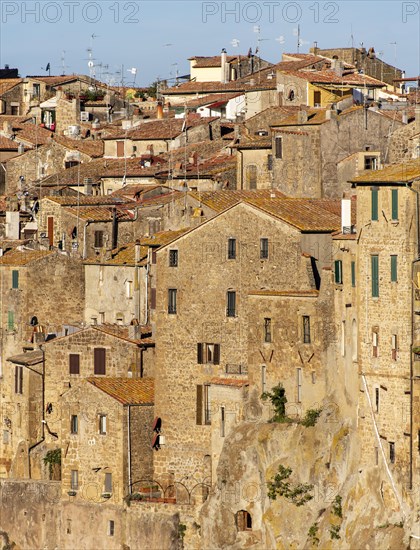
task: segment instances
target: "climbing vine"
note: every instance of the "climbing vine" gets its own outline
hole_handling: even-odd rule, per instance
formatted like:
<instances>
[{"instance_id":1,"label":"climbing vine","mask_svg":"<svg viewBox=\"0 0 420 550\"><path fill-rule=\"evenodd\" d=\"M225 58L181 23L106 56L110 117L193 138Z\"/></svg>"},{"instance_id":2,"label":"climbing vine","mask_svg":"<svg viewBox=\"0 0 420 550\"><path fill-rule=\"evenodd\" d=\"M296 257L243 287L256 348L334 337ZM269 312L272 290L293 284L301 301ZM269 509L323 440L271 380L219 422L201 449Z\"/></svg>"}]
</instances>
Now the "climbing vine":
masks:
<instances>
[{"instance_id":1,"label":"climbing vine","mask_svg":"<svg viewBox=\"0 0 420 550\"><path fill-rule=\"evenodd\" d=\"M292 469L279 464L278 472L271 481L267 482L268 492L268 497L272 500L276 500L277 496L283 496L297 506L301 506L313 499L313 495L310 494L314 486L310 484L301 484L303 483L292 484L289 478L292 473Z\"/></svg>"}]
</instances>

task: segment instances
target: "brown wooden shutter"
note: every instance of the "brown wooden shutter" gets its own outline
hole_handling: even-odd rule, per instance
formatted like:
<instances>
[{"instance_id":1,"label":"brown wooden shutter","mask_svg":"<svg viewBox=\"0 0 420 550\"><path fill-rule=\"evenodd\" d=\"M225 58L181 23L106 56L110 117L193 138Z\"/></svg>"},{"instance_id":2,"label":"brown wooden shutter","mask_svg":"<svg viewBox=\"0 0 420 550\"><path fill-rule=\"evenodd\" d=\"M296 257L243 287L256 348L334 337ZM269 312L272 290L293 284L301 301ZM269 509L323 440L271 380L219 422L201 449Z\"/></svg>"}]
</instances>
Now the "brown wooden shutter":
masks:
<instances>
[{"instance_id":1,"label":"brown wooden shutter","mask_svg":"<svg viewBox=\"0 0 420 550\"><path fill-rule=\"evenodd\" d=\"M214 344L214 359L213 363L218 365L219 363L220 365L220 344Z\"/></svg>"},{"instance_id":2,"label":"brown wooden shutter","mask_svg":"<svg viewBox=\"0 0 420 550\"><path fill-rule=\"evenodd\" d=\"M203 423L203 386L201 385L197 385L196 404L196 424L198 425L202 425Z\"/></svg>"},{"instance_id":3,"label":"brown wooden shutter","mask_svg":"<svg viewBox=\"0 0 420 550\"><path fill-rule=\"evenodd\" d=\"M156 288L151 288L150 306L151 309L156 309Z\"/></svg>"},{"instance_id":4,"label":"brown wooden shutter","mask_svg":"<svg viewBox=\"0 0 420 550\"><path fill-rule=\"evenodd\" d=\"M16 365L15 368L15 393L22 394L23 392L23 367L21 366Z\"/></svg>"},{"instance_id":5,"label":"brown wooden shutter","mask_svg":"<svg viewBox=\"0 0 420 550\"><path fill-rule=\"evenodd\" d=\"M50 215L47 219L47 233L49 241L49 245L52 246L53 246L54 242L54 217L50 217Z\"/></svg>"},{"instance_id":6,"label":"brown wooden shutter","mask_svg":"<svg viewBox=\"0 0 420 550\"><path fill-rule=\"evenodd\" d=\"M156 253L154 250L152 253L152 264L156 264Z\"/></svg>"},{"instance_id":7,"label":"brown wooden shutter","mask_svg":"<svg viewBox=\"0 0 420 550\"><path fill-rule=\"evenodd\" d=\"M117 141L117 157L124 157L124 145L125 145L124 141Z\"/></svg>"},{"instance_id":8,"label":"brown wooden shutter","mask_svg":"<svg viewBox=\"0 0 420 550\"><path fill-rule=\"evenodd\" d=\"M105 375L106 373L106 350L103 348L95 348L94 351L94 374L101 375Z\"/></svg>"},{"instance_id":9,"label":"brown wooden shutter","mask_svg":"<svg viewBox=\"0 0 420 550\"><path fill-rule=\"evenodd\" d=\"M197 346L197 362L198 364L202 364L203 362L203 345L202 343L198 343Z\"/></svg>"},{"instance_id":10,"label":"brown wooden shutter","mask_svg":"<svg viewBox=\"0 0 420 550\"><path fill-rule=\"evenodd\" d=\"M70 354L69 357L69 373L78 375L80 372L80 358L79 354Z\"/></svg>"}]
</instances>

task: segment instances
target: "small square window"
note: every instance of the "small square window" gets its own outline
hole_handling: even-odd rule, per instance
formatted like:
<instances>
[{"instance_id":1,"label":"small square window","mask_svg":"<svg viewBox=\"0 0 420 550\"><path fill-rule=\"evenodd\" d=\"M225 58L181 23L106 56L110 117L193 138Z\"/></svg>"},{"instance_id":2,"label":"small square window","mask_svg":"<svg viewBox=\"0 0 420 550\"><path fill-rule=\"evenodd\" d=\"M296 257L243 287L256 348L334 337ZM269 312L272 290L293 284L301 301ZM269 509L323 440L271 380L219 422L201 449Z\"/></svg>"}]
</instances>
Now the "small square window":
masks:
<instances>
[{"instance_id":1,"label":"small square window","mask_svg":"<svg viewBox=\"0 0 420 550\"><path fill-rule=\"evenodd\" d=\"M177 312L177 289L168 289L168 314L176 314Z\"/></svg>"}]
</instances>

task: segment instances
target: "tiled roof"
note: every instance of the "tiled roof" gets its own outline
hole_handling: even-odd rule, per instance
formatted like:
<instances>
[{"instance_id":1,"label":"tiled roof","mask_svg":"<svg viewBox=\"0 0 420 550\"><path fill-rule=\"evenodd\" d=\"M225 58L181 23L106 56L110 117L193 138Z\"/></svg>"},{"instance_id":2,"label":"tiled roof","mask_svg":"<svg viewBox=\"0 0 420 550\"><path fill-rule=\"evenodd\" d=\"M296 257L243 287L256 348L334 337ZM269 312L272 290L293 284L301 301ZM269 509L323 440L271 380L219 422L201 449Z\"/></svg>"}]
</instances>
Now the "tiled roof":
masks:
<instances>
[{"instance_id":1,"label":"tiled roof","mask_svg":"<svg viewBox=\"0 0 420 550\"><path fill-rule=\"evenodd\" d=\"M140 250L140 260L136 265L135 258L135 241L124 245L114 251L110 258L106 259L102 259L99 257L84 261L85 264L90 265L98 264L103 265L113 265L142 266L146 265L149 247L141 245Z\"/></svg>"},{"instance_id":2,"label":"tiled roof","mask_svg":"<svg viewBox=\"0 0 420 550\"><path fill-rule=\"evenodd\" d=\"M103 378L95 377L86 379L88 382L113 398L123 405L154 405L154 379L150 378L130 379L132 378Z\"/></svg>"},{"instance_id":3,"label":"tiled roof","mask_svg":"<svg viewBox=\"0 0 420 550\"><path fill-rule=\"evenodd\" d=\"M8 79L0 79L0 95L2 95L13 88L17 85L24 81L23 80L22 78L12 78Z\"/></svg>"},{"instance_id":4,"label":"tiled roof","mask_svg":"<svg viewBox=\"0 0 420 550\"><path fill-rule=\"evenodd\" d=\"M23 365L32 366L43 362L44 356L43 351L39 350L28 352L20 354L7 358L7 360L13 363Z\"/></svg>"},{"instance_id":5,"label":"tiled roof","mask_svg":"<svg viewBox=\"0 0 420 550\"><path fill-rule=\"evenodd\" d=\"M106 140L116 139L147 140L156 140L173 139L182 133L184 124L184 119L168 118L170 119L159 119L148 122L144 122L138 126L116 135L103 138ZM186 128L190 129L197 126L208 124L218 118L216 117L201 117L195 116L194 118L190 117L187 117L186 124Z\"/></svg>"},{"instance_id":6,"label":"tiled roof","mask_svg":"<svg viewBox=\"0 0 420 550\"><path fill-rule=\"evenodd\" d=\"M19 146L19 142L16 141L5 137L0 135L0 150L17 151ZM29 148L25 146L25 150L26 152Z\"/></svg>"},{"instance_id":7,"label":"tiled roof","mask_svg":"<svg viewBox=\"0 0 420 550\"><path fill-rule=\"evenodd\" d=\"M248 380L237 379L229 378L219 378L215 377L210 380L211 385L222 385L241 388L241 387L248 386L249 384Z\"/></svg>"},{"instance_id":8,"label":"tiled roof","mask_svg":"<svg viewBox=\"0 0 420 550\"><path fill-rule=\"evenodd\" d=\"M372 171L368 170L349 181L357 183L408 183L420 178L420 159L414 159L404 163L391 165L387 166L381 170Z\"/></svg>"},{"instance_id":9,"label":"tiled roof","mask_svg":"<svg viewBox=\"0 0 420 550\"><path fill-rule=\"evenodd\" d=\"M340 76L333 70L308 71L302 70L298 71L288 70L283 72L288 75L298 77L315 84L324 84L326 85L330 84L342 86L360 87L366 85L370 87L375 87L382 88L387 84L365 74L353 73L344 74Z\"/></svg>"},{"instance_id":10,"label":"tiled roof","mask_svg":"<svg viewBox=\"0 0 420 550\"><path fill-rule=\"evenodd\" d=\"M292 198L247 198L245 202L247 202L268 213L280 219L304 232L331 232L341 228L341 217L322 207L322 199Z\"/></svg>"},{"instance_id":11,"label":"tiled roof","mask_svg":"<svg viewBox=\"0 0 420 550\"><path fill-rule=\"evenodd\" d=\"M212 104L217 102L222 101L226 102L242 95L239 91L235 93L209 94L201 98L197 98L187 101L184 105L189 108L199 107Z\"/></svg>"},{"instance_id":12,"label":"tiled roof","mask_svg":"<svg viewBox=\"0 0 420 550\"><path fill-rule=\"evenodd\" d=\"M273 191L276 197L284 197L284 194L277 190L272 191L268 189L264 189L262 190L225 190L201 192L197 191L190 191L187 193L198 201L216 212L221 212L234 205L242 200L246 201L255 199L256 198L264 198L269 199Z\"/></svg>"},{"instance_id":13,"label":"tiled roof","mask_svg":"<svg viewBox=\"0 0 420 550\"><path fill-rule=\"evenodd\" d=\"M183 228L178 230L172 231L164 231L158 232L154 234L149 237L142 237L140 240L142 245L149 246L163 246L171 242L176 239L183 234L190 230L190 228Z\"/></svg>"},{"instance_id":14,"label":"tiled roof","mask_svg":"<svg viewBox=\"0 0 420 550\"><path fill-rule=\"evenodd\" d=\"M34 261L36 261L54 253L50 251L36 250L31 250L27 249L23 250L12 249L6 252L3 256L0 257L0 265L19 266L24 266Z\"/></svg>"},{"instance_id":15,"label":"tiled roof","mask_svg":"<svg viewBox=\"0 0 420 550\"><path fill-rule=\"evenodd\" d=\"M247 294L254 296L258 296L293 297L318 297L320 291L316 290L253 290Z\"/></svg>"},{"instance_id":16,"label":"tiled roof","mask_svg":"<svg viewBox=\"0 0 420 550\"><path fill-rule=\"evenodd\" d=\"M17 142L21 141L29 143L36 146L42 145L48 142L51 136L52 132L31 122L22 122L22 118L14 121L10 121L12 124L12 130L16 137ZM0 122L2 120L0 117ZM2 129L0 127L0 132Z\"/></svg>"},{"instance_id":17,"label":"tiled roof","mask_svg":"<svg viewBox=\"0 0 420 550\"><path fill-rule=\"evenodd\" d=\"M78 198L77 195L71 196L50 196L45 198L58 204L62 206L78 206L76 205L85 206L90 206L94 205L99 206L110 205L117 206L122 204L132 202L130 201L124 201L123 199L112 196L107 195L89 196L80 194Z\"/></svg>"},{"instance_id":18,"label":"tiled roof","mask_svg":"<svg viewBox=\"0 0 420 550\"><path fill-rule=\"evenodd\" d=\"M140 338L134 338L130 337L129 327L115 324L105 323L100 325L94 326L92 328L99 331L104 332L111 335L124 340L137 344L150 343L150 338L152 333L152 329L150 325L145 325L139 326Z\"/></svg>"},{"instance_id":19,"label":"tiled roof","mask_svg":"<svg viewBox=\"0 0 420 550\"><path fill-rule=\"evenodd\" d=\"M139 184L127 184L120 188L114 191L108 196L117 198L128 199L136 199L142 195L145 192L161 187L161 184L152 184L150 185L141 183Z\"/></svg>"},{"instance_id":20,"label":"tiled roof","mask_svg":"<svg viewBox=\"0 0 420 550\"><path fill-rule=\"evenodd\" d=\"M196 61L192 68L208 68L221 67L221 55L217 56L208 57L200 56L194 56L188 59L190 61ZM238 59L238 56L225 56L228 63Z\"/></svg>"},{"instance_id":21,"label":"tiled roof","mask_svg":"<svg viewBox=\"0 0 420 550\"><path fill-rule=\"evenodd\" d=\"M88 221L103 222L111 222L113 218L113 211L115 207L99 206L86 207L86 206L82 208L72 207L65 207L64 210L74 216ZM116 211L116 216L118 221L132 221L132 216L128 210L117 206Z\"/></svg>"},{"instance_id":22,"label":"tiled roof","mask_svg":"<svg viewBox=\"0 0 420 550\"><path fill-rule=\"evenodd\" d=\"M103 156L104 149L104 145L102 140L94 140L90 139L82 140L78 140L72 139L66 136L54 135L54 141L60 144L69 149L73 150L77 150L93 158L98 158Z\"/></svg>"},{"instance_id":23,"label":"tiled roof","mask_svg":"<svg viewBox=\"0 0 420 550\"><path fill-rule=\"evenodd\" d=\"M144 199L138 202L137 204L140 208L151 207L158 205L162 205L167 204L181 197L185 193L175 190L168 193L166 193L156 196Z\"/></svg>"},{"instance_id":24,"label":"tiled roof","mask_svg":"<svg viewBox=\"0 0 420 550\"><path fill-rule=\"evenodd\" d=\"M261 136L249 135L242 138L238 144L233 145L233 148L240 149L272 149L272 141L270 136Z\"/></svg>"}]
</instances>

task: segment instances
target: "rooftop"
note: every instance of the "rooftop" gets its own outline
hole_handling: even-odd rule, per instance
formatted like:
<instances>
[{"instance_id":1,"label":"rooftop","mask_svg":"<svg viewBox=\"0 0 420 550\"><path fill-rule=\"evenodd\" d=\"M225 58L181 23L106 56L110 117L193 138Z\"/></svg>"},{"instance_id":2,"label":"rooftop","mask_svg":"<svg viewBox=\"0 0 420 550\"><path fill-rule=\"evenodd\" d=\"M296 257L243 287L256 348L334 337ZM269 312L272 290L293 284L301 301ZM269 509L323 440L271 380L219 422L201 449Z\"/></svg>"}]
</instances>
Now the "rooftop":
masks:
<instances>
[{"instance_id":1,"label":"rooftop","mask_svg":"<svg viewBox=\"0 0 420 550\"><path fill-rule=\"evenodd\" d=\"M9 266L24 266L34 261L36 261L54 253L50 251L40 250L33 250L29 249L19 250L15 248L4 253L0 258L0 265Z\"/></svg>"},{"instance_id":2,"label":"rooftop","mask_svg":"<svg viewBox=\"0 0 420 550\"><path fill-rule=\"evenodd\" d=\"M96 377L94 378L87 378L87 382L91 384L119 402L124 405L154 405L154 380L151 378L132 379L128 378L102 378Z\"/></svg>"},{"instance_id":3,"label":"rooftop","mask_svg":"<svg viewBox=\"0 0 420 550\"><path fill-rule=\"evenodd\" d=\"M368 170L364 172L350 181L356 183L409 183L420 178L420 159L414 159L406 162L387 166L381 170L372 171Z\"/></svg>"}]
</instances>

